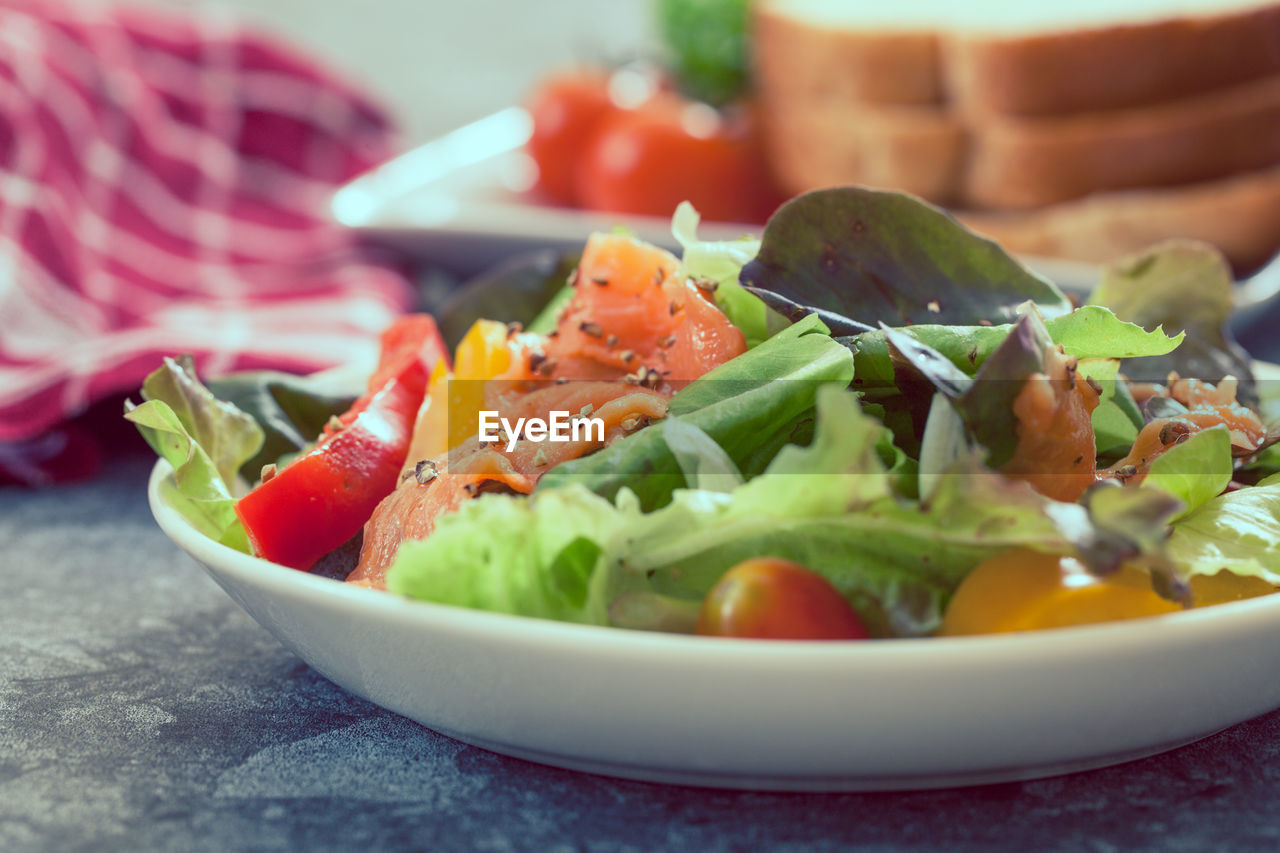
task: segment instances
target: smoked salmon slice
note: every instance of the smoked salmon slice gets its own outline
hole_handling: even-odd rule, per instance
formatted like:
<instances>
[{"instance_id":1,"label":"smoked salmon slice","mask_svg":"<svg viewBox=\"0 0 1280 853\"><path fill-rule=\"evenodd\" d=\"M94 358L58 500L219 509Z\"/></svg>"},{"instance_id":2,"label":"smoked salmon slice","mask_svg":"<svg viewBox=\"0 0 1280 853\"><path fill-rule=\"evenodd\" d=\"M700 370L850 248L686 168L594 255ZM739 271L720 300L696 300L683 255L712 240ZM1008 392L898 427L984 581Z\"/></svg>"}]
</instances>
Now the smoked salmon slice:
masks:
<instances>
[{"instance_id":1,"label":"smoked salmon slice","mask_svg":"<svg viewBox=\"0 0 1280 853\"><path fill-rule=\"evenodd\" d=\"M524 333L510 338L514 354L509 368L484 385L484 406L514 424L520 418L549 419L554 411L601 420L604 435L590 434L571 441L535 441L518 437L509 450L505 441L482 443L476 435L433 460L408 459L403 482L377 508L366 525L360 559L348 582L385 589L385 575L402 541L425 538L434 530L436 519L484 491L497 490L529 494L542 474L559 464L592 453L666 415L667 399L679 388L746 350L745 337L716 306L710 288L685 276L679 261L670 253L622 234L593 234L572 280L576 292L547 336ZM437 410L435 424L444 422Z\"/></svg>"}]
</instances>

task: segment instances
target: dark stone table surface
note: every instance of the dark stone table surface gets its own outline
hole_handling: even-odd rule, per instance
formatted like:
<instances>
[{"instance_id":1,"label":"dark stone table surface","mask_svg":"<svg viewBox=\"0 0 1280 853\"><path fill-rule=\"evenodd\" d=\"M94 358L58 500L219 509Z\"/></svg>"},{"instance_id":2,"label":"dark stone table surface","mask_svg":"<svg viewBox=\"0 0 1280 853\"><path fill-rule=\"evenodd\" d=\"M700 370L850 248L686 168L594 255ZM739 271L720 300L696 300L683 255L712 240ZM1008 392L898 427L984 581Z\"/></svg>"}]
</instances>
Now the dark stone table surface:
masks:
<instances>
[{"instance_id":1,"label":"dark stone table surface","mask_svg":"<svg viewBox=\"0 0 1280 853\"><path fill-rule=\"evenodd\" d=\"M780 794L697 789L624 781L544 767L466 746L346 693L312 671L250 619L155 527L145 501L145 480L152 462L145 448L126 440L98 479L42 491L0 489L0 529L6 590L0 598L0 850L345 850L362 849L590 851L639 850L1273 850L1280 848L1280 711L1263 716L1162 756L1066 777L965 789L883 794Z\"/></svg>"}]
</instances>

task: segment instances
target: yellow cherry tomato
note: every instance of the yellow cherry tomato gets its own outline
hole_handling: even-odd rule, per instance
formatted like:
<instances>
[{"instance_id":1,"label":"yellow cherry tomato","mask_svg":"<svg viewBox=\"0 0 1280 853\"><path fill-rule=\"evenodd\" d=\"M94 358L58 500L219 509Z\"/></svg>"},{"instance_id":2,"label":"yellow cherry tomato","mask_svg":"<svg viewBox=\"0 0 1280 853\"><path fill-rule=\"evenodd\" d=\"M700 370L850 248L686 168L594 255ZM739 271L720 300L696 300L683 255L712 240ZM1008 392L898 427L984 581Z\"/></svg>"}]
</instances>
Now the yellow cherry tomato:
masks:
<instances>
[{"instance_id":1,"label":"yellow cherry tomato","mask_svg":"<svg viewBox=\"0 0 1280 853\"><path fill-rule=\"evenodd\" d=\"M1105 580L1093 576L1076 559L1024 549L1013 549L983 562L968 575L957 590L946 611L939 634L949 636L1026 631L1127 619L1173 612L1181 609L1177 604L1160 597L1152 588L1146 574L1139 569L1126 567Z\"/></svg>"}]
</instances>

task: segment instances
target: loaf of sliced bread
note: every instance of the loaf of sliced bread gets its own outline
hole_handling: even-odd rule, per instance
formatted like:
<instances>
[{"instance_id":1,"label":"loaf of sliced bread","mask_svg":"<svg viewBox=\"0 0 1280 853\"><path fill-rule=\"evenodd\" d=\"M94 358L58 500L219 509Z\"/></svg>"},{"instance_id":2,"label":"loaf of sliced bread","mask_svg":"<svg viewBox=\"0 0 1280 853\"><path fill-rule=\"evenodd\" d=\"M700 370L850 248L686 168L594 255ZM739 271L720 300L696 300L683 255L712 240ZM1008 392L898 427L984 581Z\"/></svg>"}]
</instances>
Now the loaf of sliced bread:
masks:
<instances>
[{"instance_id":1,"label":"loaf of sliced bread","mask_svg":"<svg viewBox=\"0 0 1280 853\"><path fill-rule=\"evenodd\" d=\"M1165 186L1204 181L1280 163L1280 74L1243 84L1172 101L1131 109L1034 118L982 117L964 116L970 130L970 151L963 193L965 203L981 208L1022 209L1038 207L1108 190Z\"/></svg>"},{"instance_id":2,"label":"loaf of sliced bread","mask_svg":"<svg viewBox=\"0 0 1280 853\"><path fill-rule=\"evenodd\" d=\"M756 79L761 95L771 103L813 104L818 103L916 105L941 104L945 98L939 34L932 26L901 23L871 28L832 25L824 8L830 4L760 0L754 8L751 40Z\"/></svg>"},{"instance_id":3,"label":"loaf of sliced bread","mask_svg":"<svg viewBox=\"0 0 1280 853\"><path fill-rule=\"evenodd\" d=\"M925 104L952 101L971 114L1048 115L1127 108L1177 99L1280 73L1280 4L1266 0L1082 0L1010 3L1006 0L892 0L880 4L848 0L757 0L753 8L752 44L762 87L804 99L832 96L865 103Z\"/></svg>"},{"instance_id":4,"label":"loaf of sliced bread","mask_svg":"<svg viewBox=\"0 0 1280 853\"><path fill-rule=\"evenodd\" d=\"M1239 271L1257 267L1280 250L1280 166L1218 180L1182 186L1106 193L1033 211L1010 213L960 212L958 219L1014 252L1095 262L1105 262L1172 237L1196 238L1219 247Z\"/></svg>"},{"instance_id":5,"label":"loaf of sliced bread","mask_svg":"<svg viewBox=\"0 0 1280 853\"><path fill-rule=\"evenodd\" d=\"M1210 0L1160 0L1156 2L1116 1L1099 10L1092 3L1028 4L1054 7L1069 18L1007 24L996 28L973 24L957 27L946 40L948 89L959 107L969 115L1053 115L1121 109L1179 99L1280 73L1280 4L1269 3L1214 2Z\"/></svg>"},{"instance_id":6,"label":"loaf of sliced bread","mask_svg":"<svg viewBox=\"0 0 1280 853\"><path fill-rule=\"evenodd\" d=\"M907 191L939 203L949 203L959 200L967 137L964 127L948 112L929 107L860 105L852 108L841 103L795 103L783 101L761 111L761 128L779 184L793 195L817 187L849 183Z\"/></svg>"},{"instance_id":7,"label":"loaf of sliced bread","mask_svg":"<svg viewBox=\"0 0 1280 853\"><path fill-rule=\"evenodd\" d=\"M792 193L849 182L902 189L962 211L961 218L1020 252L1097 261L1170 237L1193 237L1216 243L1242 268L1260 262L1280 248L1280 0L1072 0L1068 3L1009 3L1004 0L900 0L878 5L838 0L755 0L753 31L756 79L770 159L783 188Z\"/></svg>"}]
</instances>

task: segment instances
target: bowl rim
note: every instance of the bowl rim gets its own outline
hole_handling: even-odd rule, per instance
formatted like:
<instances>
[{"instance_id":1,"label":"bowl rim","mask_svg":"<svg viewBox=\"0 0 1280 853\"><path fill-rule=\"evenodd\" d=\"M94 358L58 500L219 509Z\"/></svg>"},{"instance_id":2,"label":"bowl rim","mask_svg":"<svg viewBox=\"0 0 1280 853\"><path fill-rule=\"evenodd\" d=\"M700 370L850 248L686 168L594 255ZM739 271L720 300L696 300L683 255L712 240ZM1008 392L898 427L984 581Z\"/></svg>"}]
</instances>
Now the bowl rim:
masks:
<instances>
[{"instance_id":1,"label":"bowl rim","mask_svg":"<svg viewBox=\"0 0 1280 853\"><path fill-rule=\"evenodd\" d=\"M410 599L393 593L361 587L286 567L237 550L208 538L165 501L160 484L173 473L168 461L158 458L148 480L148 496L153 516L166 535L216 577L226 575L270 595L306 599L313 605L358 607L367 616L411 625L430 622L434 628L530 643L534 642L581 651L588 642L593 652L627 657L639 651L696 654L729 664L789 666L808 660L865 664L880 661L891 663L926 653L930 660L1025 657L1030 654L1047 660L1059 655L1110 654L1131 645L1195 642L1226 632L1280 629L1280 593L1198 608L1120 621L1013 633L952 637L893 638L869 641L820 641L725 638L663 633L554 620Z\"/></svg>"}]
</instances>

